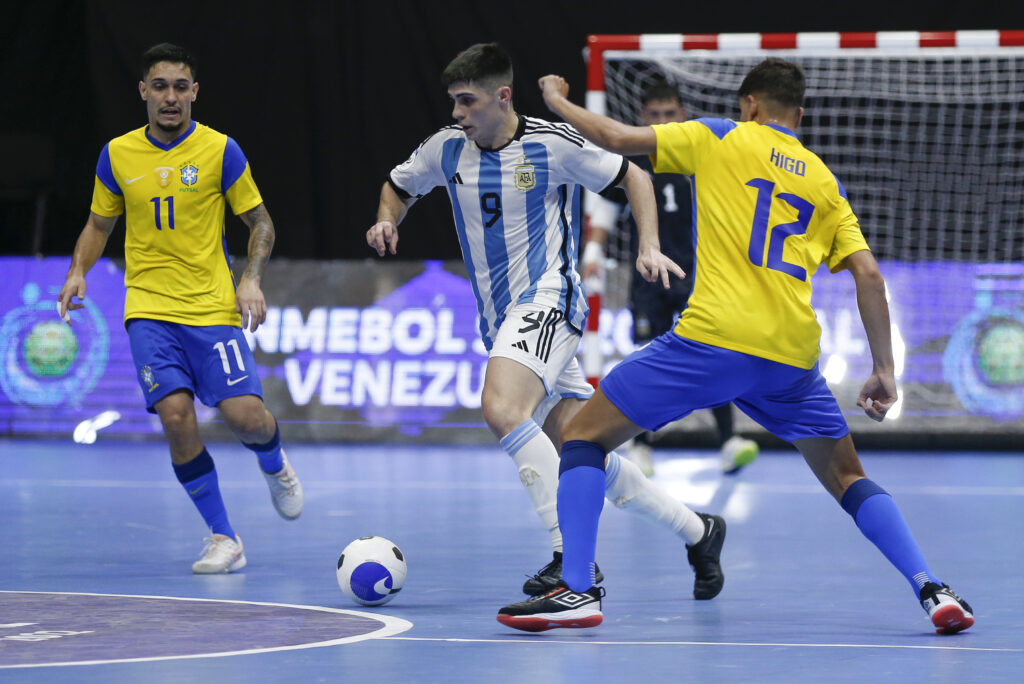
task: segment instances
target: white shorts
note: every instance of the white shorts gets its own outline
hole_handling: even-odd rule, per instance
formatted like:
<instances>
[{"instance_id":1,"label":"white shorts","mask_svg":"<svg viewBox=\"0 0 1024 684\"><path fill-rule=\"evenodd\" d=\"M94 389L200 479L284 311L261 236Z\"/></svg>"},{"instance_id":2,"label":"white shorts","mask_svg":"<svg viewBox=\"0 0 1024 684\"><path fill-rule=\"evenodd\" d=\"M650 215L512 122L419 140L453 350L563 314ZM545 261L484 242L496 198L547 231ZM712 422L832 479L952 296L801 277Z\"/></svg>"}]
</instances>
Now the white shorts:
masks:
<instances>
[{"instance_id":1,"label":"white shorts","mask_svg":"<svg viewBox=\"0 0 1024 684\"><path fill-rule=\"evenodd\" d=\"M534 303L523 303L513 307L506 316L497 333L489 356L508 358L529 368L540 378L548 395L533 414L541 425L552 407L564 398L571 397L587 400L593 393L593 388L585 379L576 356L581 336L574 328L567 323L561 310Z\"/></svg>"}]
</instances>

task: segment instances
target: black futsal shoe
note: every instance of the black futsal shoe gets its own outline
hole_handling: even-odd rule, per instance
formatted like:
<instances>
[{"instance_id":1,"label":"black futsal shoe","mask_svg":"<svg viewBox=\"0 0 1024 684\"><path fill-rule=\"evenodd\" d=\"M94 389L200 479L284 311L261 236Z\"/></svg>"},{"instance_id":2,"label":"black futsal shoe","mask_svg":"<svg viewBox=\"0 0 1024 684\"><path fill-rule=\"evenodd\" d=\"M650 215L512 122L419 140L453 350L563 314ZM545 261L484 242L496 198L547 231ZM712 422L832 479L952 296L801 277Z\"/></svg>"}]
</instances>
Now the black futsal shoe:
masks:
<instances>
[{"instance_id":1,"label":"black futsal shoe","mask_svg":"<svg viewBox=\"0 0 1024 684\"><path fill-rule=\"evenodd\" d=\"M933 582L927 582L920 592L920 602L939 634L953 634L967 629L975 623L971 606L954 592L945 584L940 585Z\"/></svg>"},{"instance_id":2,"label":"black futsal shoe","mask_svg":"<svg viewBox=\"0 0 1024 684\"><path fill-rule=\"evenodd\" d=\"M582 593L573 592L564 582L559 581L553 589L545 594L501 608L496 620L509 627L530 632L539 632L557 628L586 628L598 626L602 621L601 600L605 593L604 588L594 586Z\"/></svg>"},{"instance_id":3,"label":"black futsal shoe","mask_svg":"<svg viewBox=\"0 0 1024 684\"><path fill-rule=\"evenodd\" d=\"M536 596L547 593L557 586L561 580L562 566L562 551L554 551L552 561L539 570L537 574L529 578L523 585L523 593L529 596ZM596 563L594 564L595 576L594 584L600 584L604 578Z\"/></svg>"},{"instance_id":4,"label":"black futsal shoe","mask_svg":"<svg viewBox=\"0 0 1024 684\"><path fill-rule=\"evenodd\" d=\"M686 545L688 560L695 573L693 596L696 600L711 600L720 593L724 585L724 576L720 563L720 557L726 533L726 524L723 517L701 513L696 514L704 520L706 528L703 538L694 545Z\"/></svg>"}]
</instances>

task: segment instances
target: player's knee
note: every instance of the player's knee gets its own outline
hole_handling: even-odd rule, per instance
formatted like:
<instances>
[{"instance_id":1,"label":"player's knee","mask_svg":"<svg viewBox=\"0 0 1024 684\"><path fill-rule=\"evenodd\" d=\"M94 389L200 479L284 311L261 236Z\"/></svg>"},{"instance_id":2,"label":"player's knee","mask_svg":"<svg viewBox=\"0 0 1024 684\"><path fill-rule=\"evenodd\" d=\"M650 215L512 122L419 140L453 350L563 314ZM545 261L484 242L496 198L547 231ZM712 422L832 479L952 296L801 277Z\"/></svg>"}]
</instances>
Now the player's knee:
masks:
<instances>
[{"instance_id":1,"label":"player's knee","mask_svg":"<svg viewBox=\"0 0 1024 684\"><path fill-rule=\"evenodd\" d=\"M196 429L196 421L193 413L191 407L175 406L160 411L160 417L165 433L171 436L179 436L192 431Z\"/></svg>"},{"instance_id":2,"label":"player's knee","mask_svg":"<svg viewBox=\"0 0 1024 684\"><path fill-rule=\"evenodd\" d=\"M485 421L492 431L500 438L507 434L529 417L530 413L518 407L505 396L495 392L484 393L481 406Z\"/></svg>"},{"instance_id":3,"label":"player's knee","mask_svg":"<svg viewBox=\"0 0 1024 684\"><path fill-rule=\"evenodd\" d=\"M274 429L274 420L262 406L259 410L253 410L242 413L235 413L225 419L231 429L242 441L250 443L264 442L273 437Z\"/></svg>"}]
</instances>

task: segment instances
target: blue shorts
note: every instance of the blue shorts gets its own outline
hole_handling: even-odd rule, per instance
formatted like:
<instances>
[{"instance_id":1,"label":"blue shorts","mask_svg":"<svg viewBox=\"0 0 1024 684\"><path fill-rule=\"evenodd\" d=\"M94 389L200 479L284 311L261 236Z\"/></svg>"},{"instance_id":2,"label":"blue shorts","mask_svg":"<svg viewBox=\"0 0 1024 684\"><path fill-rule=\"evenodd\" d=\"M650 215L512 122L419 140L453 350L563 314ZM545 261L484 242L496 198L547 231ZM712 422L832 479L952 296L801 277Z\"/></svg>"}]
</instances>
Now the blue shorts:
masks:
<instances>
[{"instance_id":1,"label":"blue shorts","mask_svg":"<svg viewBox=\"0 0 1024 684\"><path fill-rule=\"evenodd\" d=\"M215 407L222 399L244 395L256 395L262 399L262 389L253 355L240 328L226 325L206 326L192 326L151 319L130 319L126 325L133 359L137 369L137 377L146 400L147 411L155 414L154 404L172 392L186 389L208 406Z\"/></svg>"},{"instance_id":2,"label":"blue shorts","mask_svg":"<svg viewBox=\"0 0 1024 684\"><path fill-rule=\"evenodd\" d=\"M683 338L670 331L630 355L614 368L600 383L601 389L613 404L631 421L648 430L655 430L698 409L712 408L732 402L751 418L777 436L787 441L813 437L841 438L850 431L835 399L817 368L805 369Z\"/></svg>"}]
</instances>

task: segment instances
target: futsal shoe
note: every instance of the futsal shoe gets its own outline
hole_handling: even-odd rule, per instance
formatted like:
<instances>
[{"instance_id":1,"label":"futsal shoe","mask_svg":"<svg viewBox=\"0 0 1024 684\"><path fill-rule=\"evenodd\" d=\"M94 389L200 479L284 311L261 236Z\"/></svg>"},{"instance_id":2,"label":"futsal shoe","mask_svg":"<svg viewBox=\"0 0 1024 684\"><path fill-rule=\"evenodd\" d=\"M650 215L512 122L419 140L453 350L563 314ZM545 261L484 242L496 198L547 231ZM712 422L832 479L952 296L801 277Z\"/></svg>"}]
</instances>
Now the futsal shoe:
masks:
<instances>
[{"instance_id":1,"label":"futsal shoe","mask_svg":"<svg viewBox=\"0 0 1024 684\"><path fill-rule=\"evenodd\" d=\"M545 594L517 603L506 606L499 611L496 619L501 623L512 628L530 632L539 632L557 628L585 628L594 627L602 623L601 600L605 593L604 588L595 586L582 593L573 592L564 582L559 581L553 589Z\"/></svg>"},{"instance_id":2,"label":"futsal shoe","mask_svg":"<svg viewBox=\"0 0 1024 684\"><path fill-rule=\"evenodd\" d=\"M303 488L288 460L282 448L282 455L283 467L279 472L271 474L262 471L267 482L274 507L280 516L288 520L293 520L299 517L303 510L304 500Z\"/></svg>"},{"instance_id":3,"label":"futsal shoe","mask_svg":"<svg viewBox=\"0 0 1024 684\"><path fill-rule=\"evenodd\" d=\"M706 527L704 535L700 541L693 545L686 545L688 560L695 573L693 595L696 600L711 600L720 593L724 585L724 576L720 563L720 556L726 534L726 523L721 516L700 513L696 514L704 520Z\"/></svg>"},{"instance_id":4,"label":"futsal shoe","mask_svg":"<svg viewBox=\"0 0 1024 684\"><path fill-rule=\"evenodd\" d=\"M920 592L920 601L923 608L928 614L938 634L954 634L969 628L975 623L970 605L954 592L945 584L939 585L933 582L927 582Z\"/></svg>"},{"instance_id":5,"label":"futsal shoe","mask_svg":"<svg viewBox=\"0 0 1024 684\"><path fill-rule=\"evenodd\" d=\"M733 436L722 445L720 452L720 461L723 474L735 474L754 461L759 454L759 448L756 442L737 436Z\"/></svg>"},{"instance_id":6,"label":"futsal shoe","mask_svg":"<svg viewBox=\"0 0 1024 684\"><path fill-rule=\"evenodd\" d=\"M219 574L232 572L244 568L247 563L241 539L236 535L235 539L219 534L214 534L203 540L206 544L201 558L192 565L193 574Z\"/></svg>"},{"instance_id":7,"label":"futsal shoe","mask_svg":"<svg viewBox=\"0 0 1024 684\"><path fill-rule=\"evenodd\" d=\"M562 551L553 551L553 560L526 581L523 586L523 593L529 596L536 596L547 593L560 584L562 568ZM605 579L595 562L595 584L599 584Z\"/></svg>"}]
</instances>

